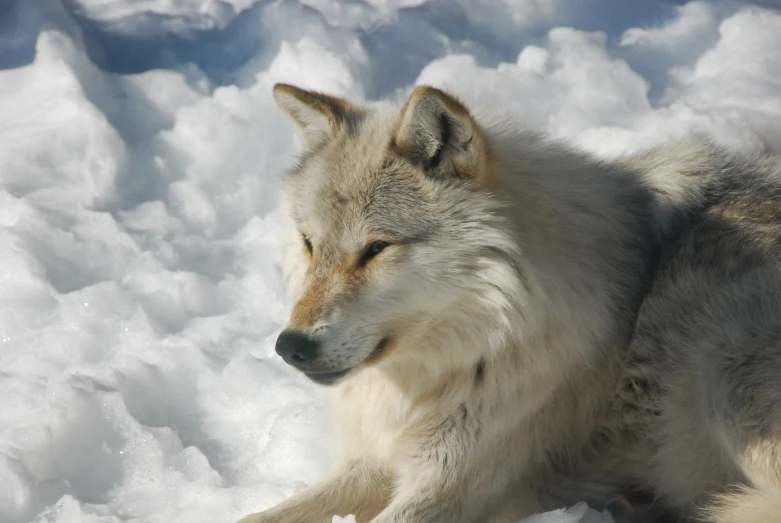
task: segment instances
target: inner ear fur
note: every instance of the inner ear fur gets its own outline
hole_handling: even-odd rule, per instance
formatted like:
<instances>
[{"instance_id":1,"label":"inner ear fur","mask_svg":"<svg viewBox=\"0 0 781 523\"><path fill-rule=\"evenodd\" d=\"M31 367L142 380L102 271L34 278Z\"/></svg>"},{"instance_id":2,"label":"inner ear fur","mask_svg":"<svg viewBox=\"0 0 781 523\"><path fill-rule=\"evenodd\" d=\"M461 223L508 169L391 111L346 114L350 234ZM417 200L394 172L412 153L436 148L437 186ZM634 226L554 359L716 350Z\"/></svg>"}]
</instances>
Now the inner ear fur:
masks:
<instances>
[{"instance_id":1,"label":"inner ear fur","mask_svg":"<svg viewBox=\"0 0 781 523\"><path fill-rule=\"evenodd\" d=\"M481 185L489 184L495 170L493 157L483 131L463 104L453 96L439 89L428 86L420 86L415 89L403 108L400 120L394 132L391 146L395 153L421 167L428 174L435 177L453 177L471 180Z\"/></svg>"},{"instance_id":2,"label":"inner ear fur","mask_svg":"<svg viewBox=\"0 0 781 523\"><path fill-rule=\"evenodd\" d=\"M344 126L349 125L359 117L362 112L359 107L352 104L347 100L316 91L307 90L288 84L278 83L273 86L273 94L277 103L291 118L295 122L306 147L312 147L338 133Z\"/></svg>"}]
</instances>

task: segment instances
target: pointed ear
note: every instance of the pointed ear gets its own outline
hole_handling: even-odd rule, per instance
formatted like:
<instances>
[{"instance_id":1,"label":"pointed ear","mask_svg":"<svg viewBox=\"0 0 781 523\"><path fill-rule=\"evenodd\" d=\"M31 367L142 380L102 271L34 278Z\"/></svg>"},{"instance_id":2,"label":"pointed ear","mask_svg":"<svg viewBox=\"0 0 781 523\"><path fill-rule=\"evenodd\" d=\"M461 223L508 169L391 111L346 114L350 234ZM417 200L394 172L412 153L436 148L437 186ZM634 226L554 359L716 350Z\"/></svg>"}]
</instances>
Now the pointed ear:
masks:
<instances>
[{"instance_id":1,"label":"pointed ear","mask_svg":"<svg viewBox=\"0 0 781 523\"><path fill-rule=\"evenodd\" d=\"M411 162L421 166L428 175L442 178L453 177L472 180L480 185L489 184L494 175L495 170L493 156L481 128L461 102L454 97L438 89L427 86L420 86L414 90L402 111L402 115L393 135L392 147L397 153Z\"/></svg>"},{"instance_id":2,"label":"pointed ear","mask_svg":"<svg viewBox=\"0 0 781 523\"><path fill-rule=\"evenodd\" d=\"M346 100L321 93L302 89L288 84L278 83L273 86L273 94L277 103L292 119L296 124L307 148L312 147L335 134L344 126L355 120L361 111Z\"/></svg>"}]
</instances>

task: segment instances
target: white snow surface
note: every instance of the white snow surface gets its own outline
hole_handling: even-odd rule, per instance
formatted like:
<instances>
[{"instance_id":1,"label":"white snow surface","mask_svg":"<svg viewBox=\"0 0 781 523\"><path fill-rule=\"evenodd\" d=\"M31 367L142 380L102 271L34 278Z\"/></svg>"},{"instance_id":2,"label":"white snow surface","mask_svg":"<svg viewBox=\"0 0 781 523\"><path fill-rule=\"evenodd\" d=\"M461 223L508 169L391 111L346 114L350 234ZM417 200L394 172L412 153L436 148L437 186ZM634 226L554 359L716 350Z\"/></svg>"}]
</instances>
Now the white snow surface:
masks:
<instances>
[{"instance_id":1,"label":"white snow surface","mask_svg":"<svg viewBox=\"0 0 781 523\"><path fill-rule=\"evenodd\" d=\"M282 172L301 147L289 122L272 101L271 86L280 80L356 98L401 97L421 82L451 89L468 101L493 103L527 123L605 157L641 149L686 132L701 129L735 150L781 150L781 18L779 2L569 0L0 0L0 402L0 523L232 522L242 515L271 506L323 475L332 460L332 441L323 391L287 368L272 348L290 307L282 279L277 196ZM524 520L529 523L604 523L610 520L581 504Z\"/></svg>"}]
</instances>

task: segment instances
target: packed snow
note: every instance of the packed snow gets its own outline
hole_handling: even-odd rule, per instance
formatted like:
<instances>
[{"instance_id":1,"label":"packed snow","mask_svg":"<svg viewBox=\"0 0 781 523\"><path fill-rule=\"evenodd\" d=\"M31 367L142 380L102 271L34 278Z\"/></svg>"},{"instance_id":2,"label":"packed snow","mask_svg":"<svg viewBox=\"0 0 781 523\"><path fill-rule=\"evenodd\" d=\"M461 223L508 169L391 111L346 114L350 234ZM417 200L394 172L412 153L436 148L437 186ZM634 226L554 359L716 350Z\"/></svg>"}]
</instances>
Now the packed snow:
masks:
<instances>
[{"instance_id":1,"label":"packed snow","mask_svg":"<svg viewBox=\"0 0 781 523\"><path fill-rule=\"evenodd\" d=\"M563 0L0 0L0 411L0 523L232 522L242 515L271 506L323 475L332 460L332 443L324 392L290 369L274 353L273 344L290 308L282 278L277 198L281 175L301 146L290 123L272 101L271 86L280 80L355 98L402 97L416 84L429 83L451 89L468 101L491 102L525 122L605 157L644 148L691 130L703 130L734 150L781 152L781 2ZM525 523L606 523L609 519L582 504L527 519Z\"/></svg>"}]
</instances>

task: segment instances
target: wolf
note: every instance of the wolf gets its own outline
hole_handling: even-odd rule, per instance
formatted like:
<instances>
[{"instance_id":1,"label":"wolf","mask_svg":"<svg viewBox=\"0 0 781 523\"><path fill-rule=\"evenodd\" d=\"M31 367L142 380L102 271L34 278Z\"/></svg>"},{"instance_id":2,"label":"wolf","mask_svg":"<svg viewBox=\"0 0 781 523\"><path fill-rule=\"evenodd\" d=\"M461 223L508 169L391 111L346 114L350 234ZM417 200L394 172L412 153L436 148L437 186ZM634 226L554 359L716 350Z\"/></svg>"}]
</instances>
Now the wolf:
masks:
<instances>
[{"instance_id":1,"label":"wolf","mask_svg":"<svg viewBox=\"0 0 781 523\"><path fill-rule=\"evenodd\" d=\"M492 108L468 107L454 95L430 86L418 86L403 103L352 101L279 83L273 89L275 99L301 131L304 152L284 178L283 205L288 221L286 272L295 306L276 343L276 353L308 378L331 389L338 448L334 467L326 477L271 509L243 518L241 523L326 523L335 515L355 514L358 523L511 523L528 515L584 501L627 522L781 523L781 159L770 156L737 156L697 134L609 162L530 130Z\"/></svg>"}]
</instances>

